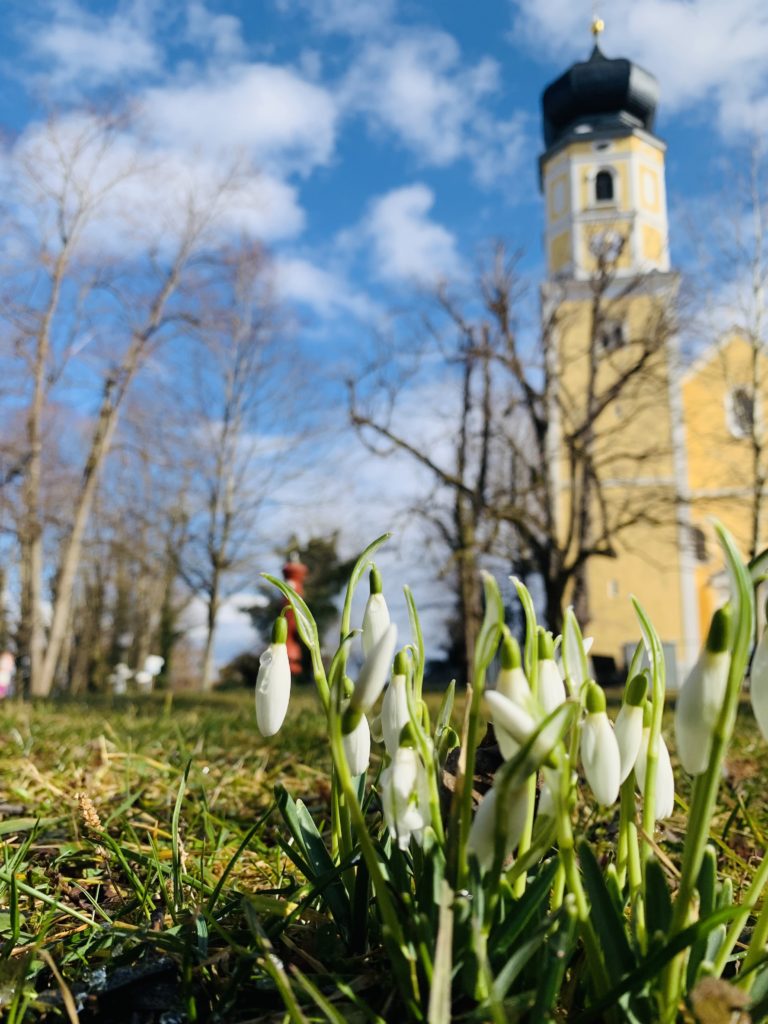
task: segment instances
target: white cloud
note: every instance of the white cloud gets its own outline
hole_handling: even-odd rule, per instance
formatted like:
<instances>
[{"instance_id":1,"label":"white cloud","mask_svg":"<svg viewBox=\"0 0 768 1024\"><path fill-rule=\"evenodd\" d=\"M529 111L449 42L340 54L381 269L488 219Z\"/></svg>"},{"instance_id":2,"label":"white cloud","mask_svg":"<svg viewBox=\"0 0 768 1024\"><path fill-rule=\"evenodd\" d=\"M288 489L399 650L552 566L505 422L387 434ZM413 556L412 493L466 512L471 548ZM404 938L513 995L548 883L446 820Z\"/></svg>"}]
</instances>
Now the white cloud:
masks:
<instances>
[{"instance_id":1,"label":"white cloud","mask_svg":"<svg viewBox=\"0 0 768 1024\"><path fill-rule=\"evenodd\" d=\"M187 29L187 37L190 42L204 49L212 48L214 55L220 58L234 59L242 57L245 47L242 35L242 22L236 17L229 14L215 14L208 10L203 0L188 0L186 9Z\"/></svg>"},{"instance_id":2,"label":"white cloud","mask_svg":"<svg viewBox=\"0 0 768 1024\"><path fill-rule=\"evenodd\" d=\"M308 13L320 31L331 33L347 33L354 35L369 33L387 24L395 13L395 0L276 0L277 8L285 13L292 13L298 8Z\"/></svg>"},{"instance_id":3,"label":"white cloud","mask_svg":"<svg viewBox=\"0 0 768 1024\"><path fill-rule=\"evenodd\" d=\"M105 131L101 119L87 114L72 114L44 125L32 124L21 135L11 153L6 154L6 197L26 220L33 217L44 233L55 233L58 197L63 195L69 221L84 201L87 205L87 225L81 237L81 246L99 249L113 255L129 255L148 246L170 247L195 218L206 221L205 238L244 234L266 241L295 236L304 226L304 217L294 187L273 175L252 169L247 163L240 169L212 154L202 156L177 149L158 149L134 134L128 121Z\"/></svg>"},{"instance_id":4,"label":"white cloud","mask_svg":"<svg viewBox=\"0 0 768 1024\"><path fill-rule=\"evenodd\" d=\"M274 283L278 298L300 303L309 306L322 316L330 316L341 313L349 313L361 320L369 321L376 313L375 303L354 287L343 275L321 267L305 259L293 257L278 257L274 265Z\"/></svg>"},{"instance_id":5,"label":"white cloud","mask_svg":"<svg viewBox=\"0 0 768 1024\"><path fill-rule=\"evenodd\" d=\"M465 157L472 163L477 179L486 184L490 183L502 165L507 175L516 165L525 147L524 123L519 116L499 123L483 105L500 87L499 67L495 61L486 57L473 66L463 66L457 41L445 32L426 31L401 33L385 44L377 42L368 44L350 70L342 90L342 98L347 109L368 115L378 129L392 133L426 164L445 166Z\"/></svg>"},{"instance_id":6,"label":"white cloud","mask_svg":"<svg viewBox=\"0 0 768 1024\"><path fill-rule=\"evenodd\" d=\"M335 101L327 90L305 79L289 68L267 64L236 65L226 75L218 74L203 81L197 80L150 89L143 98L145 124L153 137L179 149L208 153L225 151L246 152L263 166L283 172L293 170L307 175L314 167L329 163L335 146L337 114Z\"/></svg>"},{"instance_id":7,"label":"white cloud","mask_svg":"<svg viewBox=\"0 0 768 1024\"><path fill-rule=\"evenodd\" d=\"M606 18L607 26L601 45L608 56L629 56L660 78L663 105L669 109L693 109L701 115L706 115L705 101L714 100L715 113L724 132L765 128L768 111L768 7L762 0L660 0L615 0ZM582 9L566 0L514 0L516 27L541 49L564 60L585 59L590 48Z\"/></svg>"},{"instance_id":8,"label":"white cloud","mask_svg":"<svg viewBox=\"0 0 768 1024\"><path fill-rule=\"evenodd\" d=\"M143 4L135 2L124 7L111 16L91 14L72 0L57 0L48 20L36 23L29 36L33 52L45 64L46 84L61 87L73 84L95 86L124 80L128 76L157 73L162 65L162 56L152 37L151 27Z\"/></svg>"},{"instance_id":9,"label":"white cloud","mask_svg":"<svg viewBox=\"0 0 768 1024\"><path fill-rule=\"evenodd\" d=\"M434 194L426 185L418 183L394 190L374 200L363 223L362 232L373 245L373 260L375 271L383 280L408 281L421 285L432 286L440 280L460 276L462 272L455 236L443 226L430 219L429 213L434 203Z\"/></svg>"}]
</instances>

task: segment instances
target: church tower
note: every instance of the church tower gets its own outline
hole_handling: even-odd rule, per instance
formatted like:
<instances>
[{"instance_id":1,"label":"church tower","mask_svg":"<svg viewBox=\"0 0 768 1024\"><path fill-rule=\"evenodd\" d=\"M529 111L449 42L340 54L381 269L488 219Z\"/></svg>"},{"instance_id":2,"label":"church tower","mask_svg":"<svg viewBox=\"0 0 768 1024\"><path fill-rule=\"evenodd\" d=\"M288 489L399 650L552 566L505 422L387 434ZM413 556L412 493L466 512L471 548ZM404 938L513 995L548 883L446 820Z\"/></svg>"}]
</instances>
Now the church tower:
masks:
<instances>
[{"instance_id":1,"label":"church tower","mask_svg":"<svg viewBox=\"0 0 768 1024\"><path fill-rule=\"evenodd\" d=\"M685 491L687 473L676 349L675 315L678 277L670 268L665 180L665 144L653 131L660 89L654 76L629 60L606 58L598 42L603 23L595 19L593 51L586 61L575 63L545 89L542 99L544 150L538 164L544 197L547 280L542 289L543 333L550 406L550 474L560 540L572 565L584 550L591 553L578 567L569 597L587 632L596 635L594 654L621 667L639 630L629 597L636 595L657 625L666 648L670 677L690 664L698 648L699 630Z\"/></svg>"},{"instance_id":2,"label":"church tower","mask_svg":"<svg viewBox=\"0 0 768 1024\"><path fill-rule=\"evenodd\" d=\"M607 59L597 43L602 22L594 22L595 45L588 61L576 63L546 89L542 98L545 151L540 160L541 182L546 201L546 251L549 276L586 280L595 272L595 248L612 244L622 246L615 270L619 276L670 270L664 165L666 146L653 132L659 89L654 76L626 59Z\"/></svg>"}]
</instances>

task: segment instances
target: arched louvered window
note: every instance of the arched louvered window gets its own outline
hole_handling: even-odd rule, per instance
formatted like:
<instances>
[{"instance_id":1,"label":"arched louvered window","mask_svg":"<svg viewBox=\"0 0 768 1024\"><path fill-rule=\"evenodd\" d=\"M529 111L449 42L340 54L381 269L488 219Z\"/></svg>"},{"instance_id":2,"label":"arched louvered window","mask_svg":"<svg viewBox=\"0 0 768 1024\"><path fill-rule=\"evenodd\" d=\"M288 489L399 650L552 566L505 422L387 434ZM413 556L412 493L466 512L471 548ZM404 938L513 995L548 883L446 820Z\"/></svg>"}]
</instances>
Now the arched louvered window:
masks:
<instances>
[{"instance_id":1,"label":"arched louvered window","mask_svg":"<svg viewBox=\"0 0 768 1024\"><path fill-rule=\"evenodd\" d=\"M599 202L610 201L614 199L614 184L613 175L608 170L602 170L597 173L595 181L595 199Z\"/></svg>"}]
</instances>

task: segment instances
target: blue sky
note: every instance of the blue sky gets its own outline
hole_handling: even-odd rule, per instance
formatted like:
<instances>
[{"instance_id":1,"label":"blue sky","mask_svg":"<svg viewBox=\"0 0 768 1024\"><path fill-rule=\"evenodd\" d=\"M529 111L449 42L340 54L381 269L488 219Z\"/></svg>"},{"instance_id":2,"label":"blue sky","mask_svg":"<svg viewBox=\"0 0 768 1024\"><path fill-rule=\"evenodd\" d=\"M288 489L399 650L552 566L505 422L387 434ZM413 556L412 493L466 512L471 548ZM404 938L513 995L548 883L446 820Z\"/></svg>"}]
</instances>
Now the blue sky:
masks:
<instances>
[{"instance_id":1,"label":"blue sky","mask_svg":"<svg viewBox=\"0 0 768 1024\"><path fill-rule=\"evenodd\" d=\"M572 61L589 54L590 4L560 0L206 0L95 2L6 0L0 117L8 134L22 133L47 110L121 99L141 110L148 145L165 145L192 163L201 155L221 161L237 149L263 170L268 211L257 225L275 254L280 295L301 310L306 339L355 348L362 330L390 307L403 302L415 282L426 287L438 276L469 274L485 239L501 235L525 252L525 265L534 280L541 270L541 208L535 162L540 149L539 98L543 87ZM668 175L673 257L684 252L683 240L673 234L680 210L696 197L717 190L723 153L763 121L768 102L768 11L756 0L618 0L603 4L605 53L634 57L659 76L662 97L657 130L669 143Z\"/></svg>"},{"instance_id":2,"label":"blue sky","mask_svg":"<svg viewBox=\"0 0 768 1024\"><path fill-rule=\"evenodd\" d=\"M524 252L522 267L534 285L542 276L542 206L537 183L537 158L542 148L538 103L544 86L591 49L589 0L61 0L5 0L0 70L0 119L8 151L29 146L47 113L128 105L132 111L130 150L169 155L176 171L202 174L242 157L248 167L251 207L244 227L267 244L274 259L274 287L293 318L308 366L354 368L393 309L402 308L440 277L466 282L489 239L501 237ZM720 203L725 161L768 121L768 6L760 0L615 0L599 5L607 26L601 45L608 56L629 56L657 75L662 90L656 130L669 144L667 167L673 263L693 267L682 225ZM385 526L389 508L362 511L353 493L345 523L338 520L338 503L312 510L317 526L352 528L357 522L360 543ZM405 471L390 474L391 508L403 504L424 481ZM357 464L358 494L370 493L381 467L370 462ZM173 181L159 184L159 201L173 202ZM424 394L410 411L414 418L425 411Z\"/></svg>"}]
</instances>

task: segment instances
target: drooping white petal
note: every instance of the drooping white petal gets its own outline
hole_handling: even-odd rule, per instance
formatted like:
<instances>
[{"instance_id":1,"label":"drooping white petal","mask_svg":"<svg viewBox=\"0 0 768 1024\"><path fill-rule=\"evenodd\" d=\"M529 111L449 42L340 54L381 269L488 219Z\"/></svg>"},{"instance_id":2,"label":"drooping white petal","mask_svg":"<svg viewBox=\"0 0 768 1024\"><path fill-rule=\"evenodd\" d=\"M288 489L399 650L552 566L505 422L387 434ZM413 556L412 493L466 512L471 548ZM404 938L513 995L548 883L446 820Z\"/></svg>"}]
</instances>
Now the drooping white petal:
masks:
<instances>
[{"instance_id":1,"label":"drooping white petal","mask_svg":"<svg viewBox=\"0 0 768 1024\"><path fill-rule=\"evenodd\" d=\"M619 712L615 724L615 735L619 747L621 768L620 781L624 782L634 767L641 746L643 730L643 707L624 703Z\"/></svg>"},{"instance_id":2,"label":"drooping white petal","mask_svg":"<svg viewBox=\"0 0 768 1024\"><path fill-rule=\"evenodd\" d=\"M486 691L485 698L489 708L502 755L507 761L529 740L539 723L524 709L515 702L496 691ZM539 734L531 752L532 757L537 764L543 762L557 741L558 723L552 723Z\"/></svg>"},{"instance_id":3,"label":"drooping white petal","mask_svg":"<svg viewBox=\"0 0 768 1024\"><path fill-rule=\"evenodd\" d=\"M398 748L402 729L409 722L409 717L406 688L406 676L399 674L395 674L390 684L385 691L381 711L381 728L386 748L389 754L393 757Z\"/></svg>"},{"instance_id":4,"label":"drooping white petal","mask_svg":"<svg viewBox=\"0 0 768 1024\"><path fill-rule=\"evenodd\" d=\"M398 747L391 765L382 771L380 781L382 805L385 822L392 838L396 839L401 850L407 849L412 837L421 843L424 829L430 822L428 782L424 765L416 751L409 747Z\"/></svg>"},{"instance_id":5,"label":"drooping white petal","mask_svg":"<svg viewBox=\"0 0 768 1024\"><path fill-rule=\"evenodd\" d=\"M358 776L367 771L370 761L371 738L369 724L367 718L363 715L354 729L349 733L342 736L342 740L344 751L352 776Z\"/></svg>"},{"instance_id":6,"label":"drooping white petal","mask_svg":"<svg viewBox=\"0 0 768 1024\"><path fill-rule=\"evenodd\" d=\"M543 768L541 774L541 785L536 813L538 818L547 817L555 817L556 811L556 800L555 796L560 780L559 772L549 768Z\"/></svg>"},{"instance_id":7,"label":"drooping white petal","mask_svg":"<svg viewBox=\"0 0 768 1024\"><path fill-rule=\"evenodd\" d=\"M527 818L529 794L527 785L516 788L509 793L505 806L499 806L499 789L494 785L485 795L477 808L468 839L467 850L475 855L482 870L487 870L492 866L495 853L495 841L498 816L502 814L506 815L506 831L504 847L504 857L510 854L519 843Z\"/></svg>"},{"instance_id":8,"label":"drooping white petal","mask_svg":"<svg viewBox=\"0 0 768 1024\"><path fill-rule=\"evenodd\" d=\"M764 739L768 740L768 627L764 632L756 649L752 664L750 682L750 695L753 712L756 720Z\"/></svg>"},{"instance_id":9,"label":"drooping white petal","mask_svg":"<svg viewBox=\"0 0 768 1024\"><path fill-rule=\"evenodd\" d=\"M598 802L605 806L611 806L616 800L619 794L621 763L619 749L614 730L605 712L601 711L586 715L582 728L580 750L582 763L587 781Z\"/></svg>"},{"instance_id":10,"label":"drooping white petal","mask_svg":"<svg viewBox=\"0 0 768 1024\"><path fill-rule=\"evenodd\" d=\"M529 683L522 668L516 667L509 669L501 669L496 680L496 691L526 710L530 711L532 696Z\"/></svg>"},{"instance_id":11,"label":"drooping white petal","mask_svg":"<svg viewBox=\"0 0 768 1024\"><path fill-rule=\"evenodd\" d=\"M286 715L290 698L291 674L286 643L271 643L260 657L260 665L256 683L255 698L257 726L263 736L268 737L276 734L282 725Z\"/></svg>"},{"instance_id":12,"label":"drooping white petal","mask_svg":"<svg viewBox=\"0 0 768 1024\"><path fill-rule=\"evenodd\" d=\"M370 710L380 695L390 674L397 640L397 626L390 624L368 655L361 669L350 700L350 706L365 713Z\"/></svg>"},{"instance_id":13,"label":"drooping white petal","mask_svg":"<svg viewBox=\"0 0 768 1024\"><path fill-rule=\"evenodd\" d=\"M731 654L727 651L714 652L704 649L685 681L678 695L675 710L675 736L679 760L689 774L701 774L707 769L710 755L714 728L722 707L726 689Z\"/></svg>"},{"instance_id":14,"label":"drooping white petal","mask_svg":"<svg viewBox=\"0 0 768 1024\"><path fill-rule=\"evenodd\" d=\"M538 700L546 716L562 704L566 698L565 684L554 660L547 658L538 662Z\"/></svg>"},{"instance_id":15,"label":"drooping white petal","mask_svg":"<svg viewBox=\"0 0 768 1024\"><path fill-rule=\"evenodd\" d=\"M371 593L367 601L363 617L362 632L362 645L364 656L368 657L376 645L383 637L390 625L390 616L387 604L383 593Z\"/></svg>"},{"instance_id":16,"label":"drooping white petal","mask_svg":"<svg viewBox=\"0 0 768 1024\"><path fill-rule=\"evenodd\" d=\"M674 777L669 752L663 737L660 735L657 750L657 766L655 788L655 819L659 820L672 814L674 809ZM650 737L650 729L646 726L642 732L642 739L637 759L635 765L635 772L640 792L644 797L647 769L647 760Z\"/></svg>"}]
</instances>

